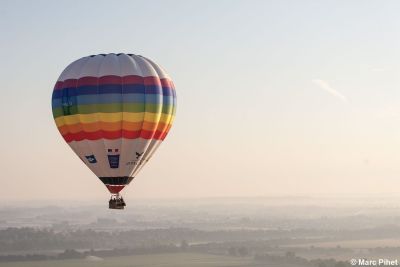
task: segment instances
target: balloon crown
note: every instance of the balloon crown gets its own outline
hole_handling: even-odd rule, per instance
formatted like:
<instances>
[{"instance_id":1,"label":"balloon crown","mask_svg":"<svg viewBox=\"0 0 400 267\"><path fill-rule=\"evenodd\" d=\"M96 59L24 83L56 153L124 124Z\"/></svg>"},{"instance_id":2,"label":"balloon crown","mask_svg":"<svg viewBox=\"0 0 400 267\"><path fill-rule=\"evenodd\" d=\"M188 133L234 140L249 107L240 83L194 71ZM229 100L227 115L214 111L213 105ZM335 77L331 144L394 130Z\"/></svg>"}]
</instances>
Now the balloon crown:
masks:
<instances>
[{"instance_id":1,"label":"balloon crown","mask_svg":"<svg viewBox=\"0 0 400 267\"><path fill-rule=\"evenodd\" d=\"M109 55L107 54L101 53L103 54L91 55L88 57L94 57L99 55L104 56ZM118 54L114 53L108 53L110 54L114 54L118 56L123 55L121 54L126 54L124 53L116 53ZM125 55L131 56L135 55L133 54L127 54Z\"/></svg>"}]
</instances>

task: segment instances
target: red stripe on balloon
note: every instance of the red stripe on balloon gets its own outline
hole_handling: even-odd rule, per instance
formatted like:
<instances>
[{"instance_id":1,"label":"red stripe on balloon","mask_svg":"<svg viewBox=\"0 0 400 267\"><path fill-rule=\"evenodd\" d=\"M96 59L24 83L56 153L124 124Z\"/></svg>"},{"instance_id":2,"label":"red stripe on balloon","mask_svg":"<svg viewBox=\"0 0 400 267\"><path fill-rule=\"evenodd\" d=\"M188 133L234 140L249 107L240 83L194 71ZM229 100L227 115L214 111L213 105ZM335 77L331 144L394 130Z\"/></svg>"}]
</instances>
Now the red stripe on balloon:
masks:
<instances>
[{"instance_id":1,"label":"red stripe on balloon","mask_svg":"<svg viewBox=\"0 0 400 267\"><path fill-rule=\"evenodd\" d=\"M124 85L125 84L144 84L144 77L133 75L128 75L130 76L126 76L122 77Z\"/></svg>"},{"instance_id":2,"label":"red stripe on balloon","mask_svg":"<svg viewBox=\"0 0 400 267\"><path fill-rule=\"evenodd\" d=\"M160 140L162 140L163 141L166 137L168 133L171 128L172 125L170 124L162 133L159 137L157 135L157 139Z\"/></svg>"},{"instance_id":3,"label":"red stripe on balloon","mask_svg":"<svg viewBox=\"0 0 400 267\"><path fill-rule=\"evenodd\" d=\"M98 84L98 78L96 77L83 77L79 79L78 80L77 86L97 86Z\"/></svg>"},{"instance_id":4,"label":"red stripe on balloon","mask_svg":"<svg viewBox=\"0 0 400 267\"><path fill-rule=\"evenodd\" d=\"M57 81L54 87L54 90L58 90L62 88L63 88L63 83L65 82L61 81Z\"/></svg>"},{"instance_id":5,"label":"red stripe on balloon","mask_svg":"<svg viewBox=\"0 0 400 267\"><path fill-rule=\"evenodd\" d=\"M86 132L82 131L75 133L68 133L63 135L63 137L67 143L74 141L91 140L93 141L102 139L113 140L121 138L130 139L138 139L136 138L151 139L162 140L166 137L166 132L141 130L142 131L130 131L126 130L118 131L103 131L99 131L91 132Z\"/></svg>"}]
</instances>

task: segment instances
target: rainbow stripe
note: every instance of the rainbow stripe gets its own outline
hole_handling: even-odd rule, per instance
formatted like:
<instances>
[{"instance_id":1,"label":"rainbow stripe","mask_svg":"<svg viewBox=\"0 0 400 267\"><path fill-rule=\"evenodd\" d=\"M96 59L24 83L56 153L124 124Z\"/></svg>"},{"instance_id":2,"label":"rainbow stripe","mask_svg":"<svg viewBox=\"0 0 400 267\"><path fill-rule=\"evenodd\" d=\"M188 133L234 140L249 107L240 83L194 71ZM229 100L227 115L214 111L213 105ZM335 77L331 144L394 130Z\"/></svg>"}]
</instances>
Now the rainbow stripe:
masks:
<instances>
[{"instance_id":1,"label":"rainbow stripe","mask_svg":"<svg viewBox=\"0 0 400 267\"><path fill-rule=\"evenodd\" d=\"M84 140L115 139L121 138L132 139L138 138L164 140L172 124L176 106L176 95L173 83L170 79L160 79L156 77L142 77L134 75L124 76L113 76L109 75L101 77L84 77L77 79L69 79L65 81L58 81L54 88L52 99L53 116L60 132L67 142Z\"/></svg>"}]
</instances>

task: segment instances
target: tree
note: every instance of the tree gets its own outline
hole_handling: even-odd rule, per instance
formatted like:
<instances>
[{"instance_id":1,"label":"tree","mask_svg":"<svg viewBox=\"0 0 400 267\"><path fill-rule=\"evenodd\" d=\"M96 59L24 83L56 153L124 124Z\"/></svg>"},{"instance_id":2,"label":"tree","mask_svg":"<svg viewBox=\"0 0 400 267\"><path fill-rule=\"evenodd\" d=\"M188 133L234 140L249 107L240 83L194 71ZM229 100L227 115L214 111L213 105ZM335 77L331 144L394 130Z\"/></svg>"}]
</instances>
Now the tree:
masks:
<instances>
[{"instance_id":1,"label":"tree","mask_svg":"<svg viewBox=\"0 0 400 267\"><path fill-rule=\"evenodd\" d=\"M285 254L285 257L290 258L295 258L296 254L295 256L295 252L291 251L287 251Z\"/></svg>"},{"instance_id":2,"label":"tree","mask_svg":"<svg viewBox=\"0 0 400 267\"><path fill-rule=\"evenodd\" d=\"M85 257L83 255L83 254L73 249L68 249L58 255L59 260L60 259L77 259Z\"/></svg>"},{"instance_id":3,"label":"tree","mask_svg":"<svg viewBox=\"0 0 400 267\"><path fill-rule=\"evenodd\" d=\"M243 257L248 255L249 253L248 249L246 248L248 247L242 247L238 248L238 251L237 251L240 256Z\"/></svg>"},{"instance_id":4,"label":"tree","mask_svg":"<svg viewBox=\"0 0 400 267\"><path fill-rule=\"evenodd\" d=\"M237 251L235 247L230 247L228 250L228 254L232 256L237 256Z\"/></svg>"},{"instance_id":5,"label":"tree","mask_svg":"<svg viewBox=\"0 0 400 267\"><path fill-rule=\"evenodd\" d=\"M345 267L348 265L344 262L340 261L336 263L335 266L336 267Z\"/></svg>"},{"instance_id":6,"label":"tree","mask_svg":"<svg viewBox=\"0 0 400 267\"><path fill-rule=\"evenodd\" d=\"M187 251L189 249L189 245L187 241L186 240L182 240L180 245L180 249L183 251Z\"/></svg>"}]
</instances>

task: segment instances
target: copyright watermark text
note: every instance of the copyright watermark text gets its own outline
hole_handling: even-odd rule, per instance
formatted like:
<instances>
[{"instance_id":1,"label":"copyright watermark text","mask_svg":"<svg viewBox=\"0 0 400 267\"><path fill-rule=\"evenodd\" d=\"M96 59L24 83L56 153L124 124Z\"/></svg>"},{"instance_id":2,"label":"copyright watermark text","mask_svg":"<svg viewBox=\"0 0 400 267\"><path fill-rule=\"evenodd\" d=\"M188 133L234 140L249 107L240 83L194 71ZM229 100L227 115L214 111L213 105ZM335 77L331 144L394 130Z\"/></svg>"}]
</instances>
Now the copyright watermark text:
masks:
<instances>
[{"instance_id":1,"label":"copyright watermark text","mask_svg":"<svg viewBox=\"0 0 400 267\"><path fill-rule=\"evenodd\" d=\"M353 266L400 266L400 261L397 259L382 259L370 260L362 258L358 259L352 259L350 260L350 264Z\"/></svg>"}]
</instances>

